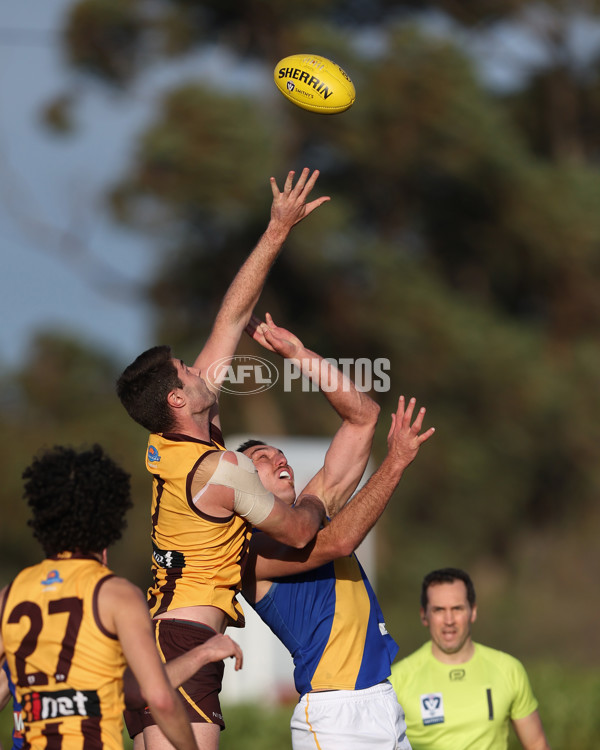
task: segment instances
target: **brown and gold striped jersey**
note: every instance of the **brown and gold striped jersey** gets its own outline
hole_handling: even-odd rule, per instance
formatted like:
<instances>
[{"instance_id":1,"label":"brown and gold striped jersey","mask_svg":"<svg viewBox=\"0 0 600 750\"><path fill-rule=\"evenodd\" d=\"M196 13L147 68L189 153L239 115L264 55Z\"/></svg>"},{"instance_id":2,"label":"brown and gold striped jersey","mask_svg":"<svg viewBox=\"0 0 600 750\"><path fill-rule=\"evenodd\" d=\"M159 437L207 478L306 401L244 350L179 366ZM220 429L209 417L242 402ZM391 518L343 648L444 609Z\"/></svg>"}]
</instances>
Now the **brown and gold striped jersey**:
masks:
<instances>
[{"instance_id":1,"label":"brown and gold striped jersey","mask_svg":"<svg viewBox=\"0 0 600 750\"><path fill-rule=\"evenodd\" d=\"M16 687L17 698L22 704L25 740L24 747L39 750L93 750L101 748L108 750L122 750L123 674L126 664L119 640L103 628L98 615L97 598L101 584L114 574L95 558L65 553L19 572L8 589L0 619L0 626L9 668Z\"/></svg>"},{"instance_id":2,"label":"brown and gold striped jersey","mask_svg":"<svg viewBox=\"0 0 600 750\"><path fill-rule=\"evenodd\" d=\"M198 484L193 482L195 473L206 456L225 449L220 434L215 432L210 443L183 435L173 434L150 434L146 458L146 467L153 476L152 505L151 509L153 557L152 561L153 585L147 590L151 615L155 616L175 608L203 605L217 606L227 614L230 625L244 626L243 610L236 597L241 587L241 577L247 556L252 526L235 514L224 518L209 516L198 509L194 503L193 493L198 493Z\"/></svg>"}]
</instances>

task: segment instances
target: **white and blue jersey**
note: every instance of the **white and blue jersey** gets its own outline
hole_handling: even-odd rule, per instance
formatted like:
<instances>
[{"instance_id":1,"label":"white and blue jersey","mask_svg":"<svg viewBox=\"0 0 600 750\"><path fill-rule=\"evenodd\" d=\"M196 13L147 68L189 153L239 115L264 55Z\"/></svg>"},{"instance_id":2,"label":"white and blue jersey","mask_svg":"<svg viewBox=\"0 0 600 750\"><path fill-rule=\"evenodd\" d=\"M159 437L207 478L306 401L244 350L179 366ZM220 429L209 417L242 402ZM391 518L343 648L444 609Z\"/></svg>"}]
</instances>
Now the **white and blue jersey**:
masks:
<instances>
[{"instance_id":1,"label":"white and blue jersey","mask_svg":"<svg viewBox=\"0 0 600 750\"><path fill-rule=\"evenodd\" d=\"M286 647L293 657L295 686L300 695L313 691L332 690L360 690L372 687L389 677L398 646L386 630L382 613L373 590L356 556L352 555L329 563L309 572L281 578L273 582L268 593L252 607Z\"/></svg>"}]
</instances>

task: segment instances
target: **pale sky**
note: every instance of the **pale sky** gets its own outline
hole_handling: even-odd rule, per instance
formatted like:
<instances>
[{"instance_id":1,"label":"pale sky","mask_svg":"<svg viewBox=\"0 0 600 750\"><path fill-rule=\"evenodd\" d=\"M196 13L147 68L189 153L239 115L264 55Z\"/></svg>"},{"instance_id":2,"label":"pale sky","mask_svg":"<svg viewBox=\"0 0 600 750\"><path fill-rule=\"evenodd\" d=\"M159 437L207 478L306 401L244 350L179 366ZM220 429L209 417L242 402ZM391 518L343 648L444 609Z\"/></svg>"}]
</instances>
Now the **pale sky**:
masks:
<instances>
[{"instance_id":1,"label":"pale sky","mask_svg":"<svg viewBox=\"0 0 600 750\"><path fill-rule=\"evenodd\" d=\"M126 103L90 86L78 111L83 126L75 137L60 138L45 131L40 122L40 112L44 105L77 79L62 62L56 31L60 29L64 11L72 0L4 0L0 32L0 255L2 262L0 305L0 366L14 366L22 360L33 332L41 327L59 328L84 336L126 361L146 346L149 334L148 311L136 303L110 299L93 288L96 274L65 254L65 243L59 239L64 232L74 229L80 246L119 273L134 278L145 278L153 266L154 255L148 239L119 229L109 221L101 200L102 188L116 179L126 162L128 145L149 114L150 102Z\"/></svg>"},{"instance_id":2,"label":"pale sky","mask_svg":"<svg viewBox=\"0 0 600 750\"><path fill-rule=\"evenodd\" d=\"M42 327L58 328L82 336L114 354L124 363L151 344L151 311L135 300L109 298L97 290L98 269L64 253L70 246L63 236L75 227L75 247L126 279L151 279L159 255L150 237L116 227L110 220L102 201L103 191L125 173L135 137L152 118L163 92L175 83L199 76L218 82L219 87L271 90L272 76L264 67L241 64L221 49L208 46L200 52L151 69L122 97L74 73L62 60L59 32L62 27L64 12L75 0L3 0L0 27L0 255L2 262L0 305L0 366L13 366L21 362L33 333ZM46 131L40 121L40 111L51 99L77 85L83 94L75 111L78 130L74 136L60 137Z\"/></svg>"}]
</instances>

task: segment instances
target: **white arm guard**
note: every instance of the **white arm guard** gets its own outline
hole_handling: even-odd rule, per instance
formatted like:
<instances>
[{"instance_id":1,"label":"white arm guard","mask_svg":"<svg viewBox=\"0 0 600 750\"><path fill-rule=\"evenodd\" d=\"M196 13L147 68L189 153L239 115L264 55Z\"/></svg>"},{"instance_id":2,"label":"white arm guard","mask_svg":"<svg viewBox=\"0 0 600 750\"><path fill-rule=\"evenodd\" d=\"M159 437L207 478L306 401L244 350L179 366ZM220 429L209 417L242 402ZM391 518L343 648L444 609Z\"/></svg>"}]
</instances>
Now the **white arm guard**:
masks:
<instances>
[{"instance_id":1,"label":"white arm guard","mask_svg":"<svg viewBox=\"0 0 600 750\"><path fill-rule=\"evenodd\" d=\"M238 462L237 466L223 459L225 454L220 456L217 468L207 483L232 488L234 492L234 511L253 525L258 525L268 517L275 503L274 495L265 489L251 460L244 453L234 452Z\"/></svg>"}]
</instances>

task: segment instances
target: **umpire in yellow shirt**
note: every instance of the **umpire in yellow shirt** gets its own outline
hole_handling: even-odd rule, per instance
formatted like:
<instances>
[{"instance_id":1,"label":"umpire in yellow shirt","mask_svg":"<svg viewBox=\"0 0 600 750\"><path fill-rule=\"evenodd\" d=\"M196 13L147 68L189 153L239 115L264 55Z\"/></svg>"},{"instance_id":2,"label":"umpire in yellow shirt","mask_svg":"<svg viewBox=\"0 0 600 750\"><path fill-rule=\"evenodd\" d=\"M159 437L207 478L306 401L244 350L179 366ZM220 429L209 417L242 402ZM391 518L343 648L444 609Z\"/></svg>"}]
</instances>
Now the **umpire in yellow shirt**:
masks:
<instances>
[{"instance_id":1,"label":"umpire in yellow shirt","mask_svg":"<svg viewBox=\"0 0 600 750\"><path fill-rule=\"evenodd\" d=\"M422 623L429 628L431 639L415 652L392 666L391 682L406 715L407 735L414 750L506 750L508 745L509 719L524 750L550 750L537 709L537 704L523 665L511 655L473 642L470 629L478 614L474 586L468 574L460 569L446 568L428 573L422 583L420 612Z\"/></svg>"}]
</instances>

